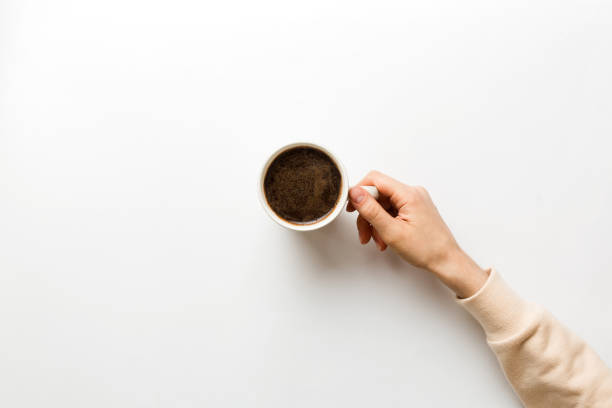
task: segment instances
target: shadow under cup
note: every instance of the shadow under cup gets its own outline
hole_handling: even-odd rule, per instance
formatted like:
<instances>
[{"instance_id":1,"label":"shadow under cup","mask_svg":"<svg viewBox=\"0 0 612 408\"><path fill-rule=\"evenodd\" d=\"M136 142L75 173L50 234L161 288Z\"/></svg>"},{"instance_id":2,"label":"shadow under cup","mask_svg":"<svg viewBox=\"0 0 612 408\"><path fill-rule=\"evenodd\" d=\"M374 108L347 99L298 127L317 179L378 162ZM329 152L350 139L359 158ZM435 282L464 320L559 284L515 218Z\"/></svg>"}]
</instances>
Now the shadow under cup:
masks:
<instances>
[{"instance_id":1,"label":"shadow under cup","mask_svg":"<svg viewBox=\"0 0 612 408\"><path fill-rule=\"evenodd\" d=\"M332 153L320 146L309 143L294 143L277 150L268 160L262 170L259 186L260 199L265 210L272 219L281 225L293 230L304 231L317 229L326 225L338 216L348 195L348 184L343 166Z\"/></svg>"}]
</instances>

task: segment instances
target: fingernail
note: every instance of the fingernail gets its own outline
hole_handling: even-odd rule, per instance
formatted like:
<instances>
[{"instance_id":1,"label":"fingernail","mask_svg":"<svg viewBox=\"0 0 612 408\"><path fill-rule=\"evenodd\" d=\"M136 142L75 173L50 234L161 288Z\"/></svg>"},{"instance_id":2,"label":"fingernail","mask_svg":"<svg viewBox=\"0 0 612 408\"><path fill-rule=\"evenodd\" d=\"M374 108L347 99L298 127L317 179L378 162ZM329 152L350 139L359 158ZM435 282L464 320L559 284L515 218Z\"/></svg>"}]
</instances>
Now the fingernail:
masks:
<instances>
[{"instance_id":1,"label":"fingernail","mask_svg":"<svg viewBox=\"0 0 612 408\"><path fill-rule=\"evenodd\" d=\"M358 204L364 200L366 193L364 190L358 187L353 187L349 192L350 197L352 201L356 204Z\"/></svg>"}]
</instances>

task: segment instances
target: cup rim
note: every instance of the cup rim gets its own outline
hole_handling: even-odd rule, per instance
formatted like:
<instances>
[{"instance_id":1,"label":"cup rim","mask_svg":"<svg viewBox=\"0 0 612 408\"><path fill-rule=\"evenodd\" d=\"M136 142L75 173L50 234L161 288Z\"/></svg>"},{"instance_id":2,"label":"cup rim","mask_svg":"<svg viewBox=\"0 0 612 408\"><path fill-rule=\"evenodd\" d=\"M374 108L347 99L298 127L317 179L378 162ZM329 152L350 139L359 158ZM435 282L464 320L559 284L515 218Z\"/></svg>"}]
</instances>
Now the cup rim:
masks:
<instances>
[{"instance_id":1,"label":"cup rim","mask_svg":"<svg viewBox=\"0 0 612 408\"><path fill-rule=\"evenodd\" d=\"M332 153L329 149L319 144L308 142L295 142L283 146L277 149L271 154L262 167L259 178L258 185L258 194L260 203L270 218L280 225L286 228L297 231L310 231L319 229L329 224L341 213L348 198L348 188L349 184L346 170L336 155ZM341 178L341 185L339 197L332 211L322 218L314 222L305 224L293 223L281 218L270 206L265 196L264 185L265 176L270 165L280 154L290 149L301 146L309 147L321 150L329 156L337 167L340 172Z\"/></svg>"}]
</instances>

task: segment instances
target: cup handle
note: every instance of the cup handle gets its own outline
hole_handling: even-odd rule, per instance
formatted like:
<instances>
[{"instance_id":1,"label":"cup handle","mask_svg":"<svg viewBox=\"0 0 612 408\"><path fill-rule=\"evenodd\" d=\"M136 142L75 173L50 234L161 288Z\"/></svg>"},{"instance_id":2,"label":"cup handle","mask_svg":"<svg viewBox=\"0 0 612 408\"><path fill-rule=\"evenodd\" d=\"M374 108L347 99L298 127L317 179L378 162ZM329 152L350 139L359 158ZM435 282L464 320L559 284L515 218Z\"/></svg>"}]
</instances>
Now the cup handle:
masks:
<instances>
[{"instance_id":1,"label":"cup handle","mask_svg":"<svg viewBox=\"0 0 612 408\"><path fill-rule=\"evenodd\" d=\"M375 199L378 200L379 196L379 192L377 188L374 186L359 186L363 189Z\"/></svg>"}]
</instances>

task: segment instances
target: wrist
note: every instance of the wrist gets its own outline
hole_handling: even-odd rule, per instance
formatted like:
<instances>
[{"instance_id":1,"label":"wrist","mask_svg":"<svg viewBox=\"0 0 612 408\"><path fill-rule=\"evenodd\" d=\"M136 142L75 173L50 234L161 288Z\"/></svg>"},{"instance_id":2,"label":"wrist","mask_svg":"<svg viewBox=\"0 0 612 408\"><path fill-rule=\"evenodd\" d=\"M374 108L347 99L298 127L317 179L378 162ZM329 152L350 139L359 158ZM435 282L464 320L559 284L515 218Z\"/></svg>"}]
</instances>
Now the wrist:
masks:
<instances>
[{"instance_id":1,"label":"wrist","mask_svg":"<svg viewBox=\"0 0 612 408\"><path fill-rule=\"evenodd\" d=\"M455 292L458 297L463 298L469 297L476 293L486 282L488 278L488 273L477 265L477 263L458 246L454 245L451 249L448 250L442 258L427 268L431 272L435 275L448 287Z\"/></svg>"}]
</instances>

